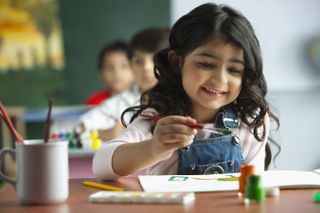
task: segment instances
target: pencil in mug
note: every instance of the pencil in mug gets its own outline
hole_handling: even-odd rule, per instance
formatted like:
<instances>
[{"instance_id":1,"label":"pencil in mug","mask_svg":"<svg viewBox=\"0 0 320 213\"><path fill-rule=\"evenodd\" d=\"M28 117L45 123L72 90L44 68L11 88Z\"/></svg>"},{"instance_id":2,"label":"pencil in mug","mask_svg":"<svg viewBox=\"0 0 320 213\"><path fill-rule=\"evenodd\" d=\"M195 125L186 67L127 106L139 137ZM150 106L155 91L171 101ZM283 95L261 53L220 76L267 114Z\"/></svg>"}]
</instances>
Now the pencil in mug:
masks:
<instances>
[{"instance_id":1,"label":"pencil in mug","mask_svg":"<svg viewBox=\"0 0 320 213\"><path fill-rule=\"evenodd\" d=\"M85 181L84 180L83 185L99 189L103 190L118 191L124 191L124 189L119 187L112 186L104 184L92 182L90 181Z\"/></svg>"},{"instance_id":2,"label":"pencil in mug","mask_svg":"<svg viewBox=\"0 0 320 213\"><path fill-rule=\"evenodd\" d=\"M223 135L230 135L232 132L228 129L214 128L206 127L202 124L198 123L194 124L186 125L192 128L199 129L216 134ZM161 117L157 115L155 115L145 114L141 113L140 116L151 119L156 121L160 119Z\"/></svg>"}]
</instances>

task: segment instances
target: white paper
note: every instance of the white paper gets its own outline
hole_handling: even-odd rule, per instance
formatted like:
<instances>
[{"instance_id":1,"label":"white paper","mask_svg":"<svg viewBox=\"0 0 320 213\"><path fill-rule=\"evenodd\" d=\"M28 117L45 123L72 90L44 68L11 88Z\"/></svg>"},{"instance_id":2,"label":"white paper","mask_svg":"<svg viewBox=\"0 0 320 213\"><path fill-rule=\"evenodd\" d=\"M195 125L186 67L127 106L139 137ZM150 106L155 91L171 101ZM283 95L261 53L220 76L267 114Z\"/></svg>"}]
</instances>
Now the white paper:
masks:
<instances>
[{"instance_id":1,"label":"white paper","mask_svg":"<svg viewBox=\"0 0 320 213\"><path fill-rule=\"evenodd\" d=\"M239 180L221 180L221 178L225 178L229 179L232 177L239 177L239 173L233 173L231 174L205 175L164 175L156 176L158 175L146 176L139 176L139 180L142 187L145 192L195 192L218 191L237 191L239 188ZM309 171L287 171L284 170L280 171L268 171L261 174L264 187L297 188L320 188L320 176L316 173Z\"/></svg>"}]
</instances>

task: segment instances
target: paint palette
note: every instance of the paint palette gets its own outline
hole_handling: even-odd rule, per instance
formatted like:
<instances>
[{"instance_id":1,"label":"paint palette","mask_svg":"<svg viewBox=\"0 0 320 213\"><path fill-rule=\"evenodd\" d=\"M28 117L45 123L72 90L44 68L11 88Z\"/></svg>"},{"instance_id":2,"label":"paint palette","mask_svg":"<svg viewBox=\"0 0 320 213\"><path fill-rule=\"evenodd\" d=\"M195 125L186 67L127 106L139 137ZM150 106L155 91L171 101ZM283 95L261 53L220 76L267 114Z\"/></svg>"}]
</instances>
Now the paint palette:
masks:
<instances>
[{"instance_id":1,"label":"paint palette","mask_svg":"<svg viewBox=\"0 0 320 213\"><path fill-rule=\"evenodd\" d=\"M93 203L114 203L149 204L187 204L193 202L195 199L195 194L191 192L180 192L182 193L176 192L151 192L129 191L122 191L118 192L108 191L102 191L89 195L89 201Z\"/></svg>"}]
</instances>

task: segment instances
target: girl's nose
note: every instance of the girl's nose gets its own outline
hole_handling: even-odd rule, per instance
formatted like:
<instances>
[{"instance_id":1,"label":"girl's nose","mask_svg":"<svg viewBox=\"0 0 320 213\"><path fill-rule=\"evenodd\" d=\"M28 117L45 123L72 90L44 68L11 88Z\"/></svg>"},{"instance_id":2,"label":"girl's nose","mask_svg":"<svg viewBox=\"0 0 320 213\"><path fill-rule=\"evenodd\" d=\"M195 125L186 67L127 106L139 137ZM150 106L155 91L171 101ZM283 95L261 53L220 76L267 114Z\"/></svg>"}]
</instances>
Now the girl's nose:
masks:
<instances>
[{"instance_id":1,"label":"girl's nose","mask_svg":"<svg viewBox=\"0 0 320 213\"><path fill-rule=\"evenodd\" d=\"M227 76L228 74L227 69L223 66L219 66L221 67L217 67L212 73L212 78L213 80L218 82L221 83L227 83L228 79L227 81L228 76Z\"/></svg>"}]
</instances>

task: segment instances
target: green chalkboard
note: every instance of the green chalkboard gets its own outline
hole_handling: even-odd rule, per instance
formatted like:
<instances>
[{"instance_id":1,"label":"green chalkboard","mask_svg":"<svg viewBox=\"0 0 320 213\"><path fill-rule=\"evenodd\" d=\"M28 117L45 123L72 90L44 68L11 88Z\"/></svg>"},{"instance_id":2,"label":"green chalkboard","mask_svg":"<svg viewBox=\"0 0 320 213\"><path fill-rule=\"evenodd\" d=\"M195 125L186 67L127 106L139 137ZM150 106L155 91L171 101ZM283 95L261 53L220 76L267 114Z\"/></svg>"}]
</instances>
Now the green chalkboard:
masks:
<instances>
[{"instance_id":1,"label":"green chalkboard","mask_svg":"<svg viewBox=\"0 0 320 213\"><path fill-rule=\"evenodd\" d=\"M102 89L103 85L96 72L97 56L100 49L105 43L110 42L116 39L123 39L128 41L134 33L146 27L155 26L166 27L170 27L170 1L168 0L105 0L96 0L92 1L82 0L59 0L60 12L60 18L62 26L65 58L66 65L63 71L54 71L49 69L41 70L30 70L26 72L9 72L0 75L0 99L6 105L37 106L43 106L47 105L48 98L53 97L55 100L55 104L82 104L87 96L94 91Z\"/></svg>"}]
</instances>

